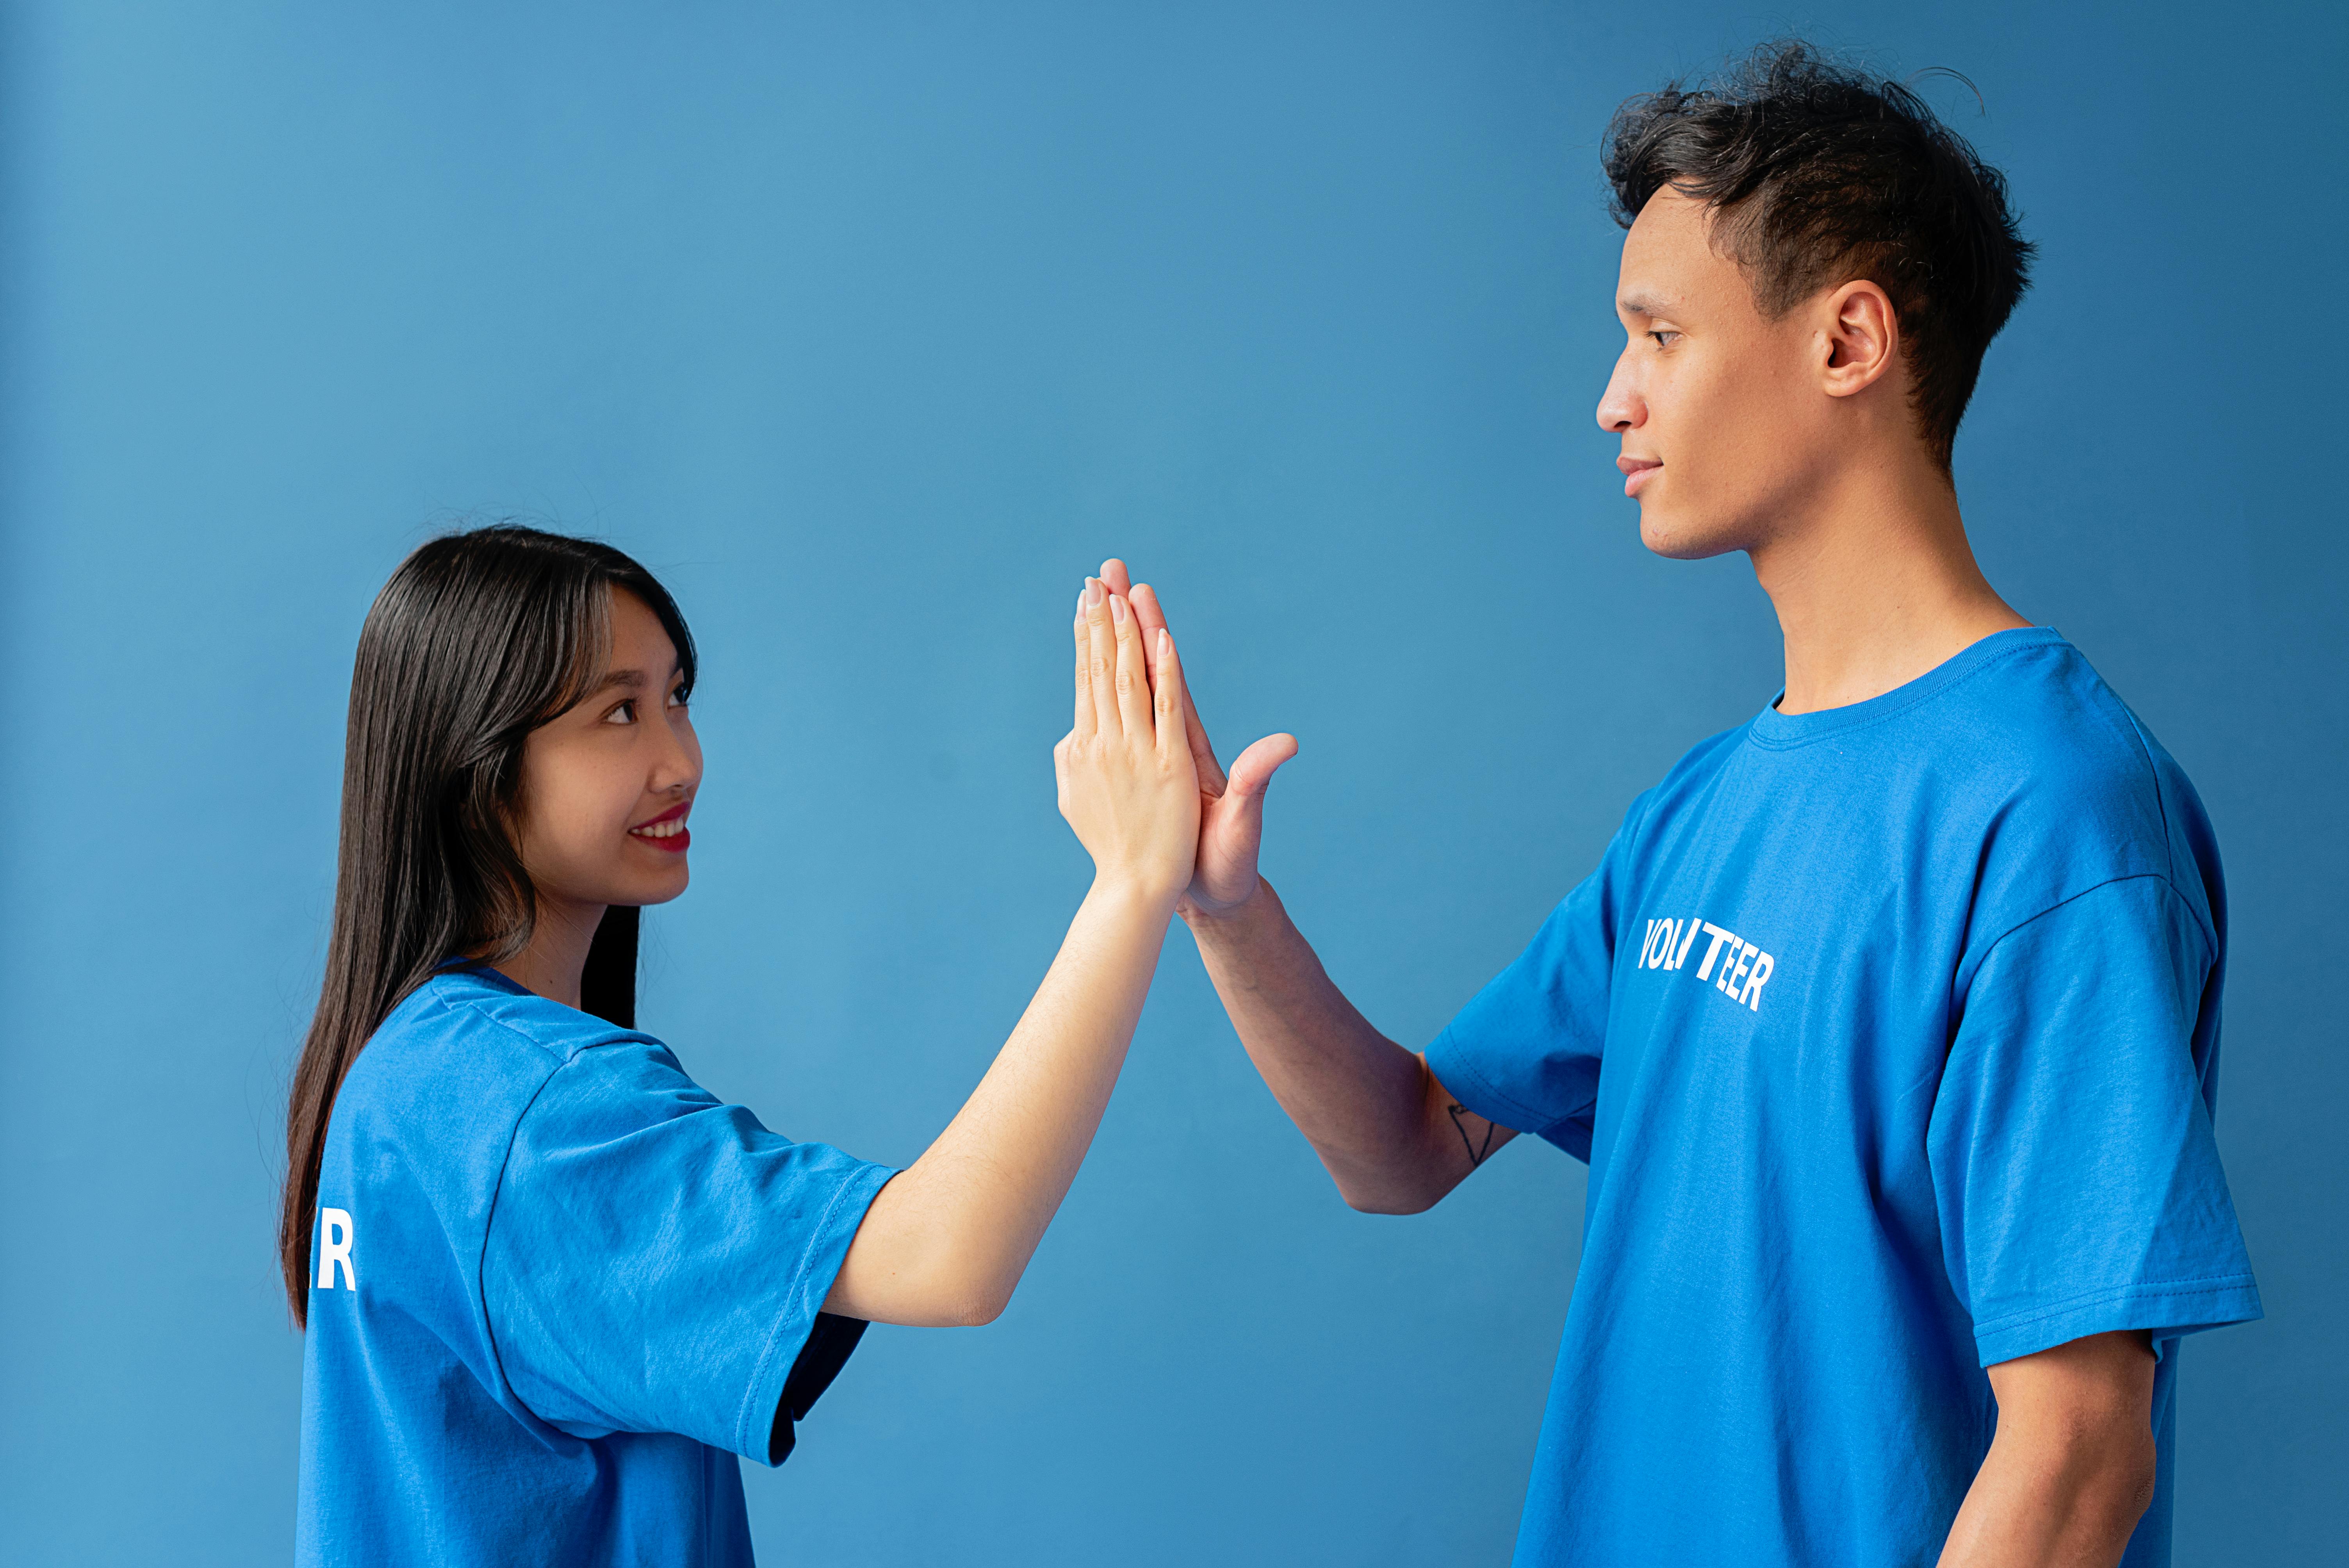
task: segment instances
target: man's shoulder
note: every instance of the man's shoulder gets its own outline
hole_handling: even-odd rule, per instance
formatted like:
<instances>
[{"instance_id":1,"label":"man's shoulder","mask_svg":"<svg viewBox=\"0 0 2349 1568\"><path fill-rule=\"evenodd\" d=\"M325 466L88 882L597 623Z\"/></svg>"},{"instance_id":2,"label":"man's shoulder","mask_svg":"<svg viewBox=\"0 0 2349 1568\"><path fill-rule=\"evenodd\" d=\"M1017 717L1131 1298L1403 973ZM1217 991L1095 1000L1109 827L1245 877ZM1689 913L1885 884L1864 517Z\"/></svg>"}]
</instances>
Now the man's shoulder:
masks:
<instances>
[{"instance_id":1,"label":"man's shoulder","mask_svg":"<svg viewBox=\"0 0 2349 1568\"><path fill-rule=\"evenodd\" d=\"M1934 762L1951 796L1973 802L1953 823L1978 835L1982 894L1992 904L2058 903L2109 881L2152 876L2169 883L2208 931L2220 923L2222 898L2216 841L2201 803L2182 769L2079 650L2060 638L2016 650L1957 693L1934 745Z\"/></svg>"},{"instance_id":2,"label":"man's shoulder","mask_svg":"<svg viewBox=\"0 0 2349 1568\"><path fill-rule=\"evenodd\" d=\"M2064 834L2088 829L2102 836L2142 837L2168 849L2167 823L2182 811L2199 817L2201 806L2182 769L2082 653L2067 642L2056 641L2018 650L1961 692L1934 748L1945 757L1951 772L1976 775L1971 781L2010 803L2009 810L2029 814L2044 830Z\"/></svg>"}]
</instances>

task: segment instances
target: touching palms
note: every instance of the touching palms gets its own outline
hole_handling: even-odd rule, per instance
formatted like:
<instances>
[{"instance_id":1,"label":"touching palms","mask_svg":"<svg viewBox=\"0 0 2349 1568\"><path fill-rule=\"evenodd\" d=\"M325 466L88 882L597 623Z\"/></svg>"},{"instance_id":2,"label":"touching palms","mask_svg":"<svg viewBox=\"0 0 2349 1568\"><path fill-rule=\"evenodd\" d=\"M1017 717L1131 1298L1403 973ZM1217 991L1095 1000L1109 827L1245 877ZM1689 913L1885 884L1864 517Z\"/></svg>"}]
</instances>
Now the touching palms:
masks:
<instances>
[{"instance_id":1,"label":"touching palms","mask_svg":"<svg viewBox=\"0 0 2349 1568\"><path fill-rule=\"evenodd\" d=\"M1222 913L1247 901L1258 886L1257 861L1266 790L1277 769L1298 753L1296 738L1283 732L1257 740L1237 758L1228 777L1219 764L1185 686L1184 703L1186 733L1195 763L1201 796L1201 817L1196 864L1183 903L1210 914ZM1168 624L1153 588L1132 585L1125 563L1113 558L1102 563L1101 580L1129 601L1144 630L1153 682L1156 680L1156 637L1146 634Z\"/></svg>"}]
</instances>

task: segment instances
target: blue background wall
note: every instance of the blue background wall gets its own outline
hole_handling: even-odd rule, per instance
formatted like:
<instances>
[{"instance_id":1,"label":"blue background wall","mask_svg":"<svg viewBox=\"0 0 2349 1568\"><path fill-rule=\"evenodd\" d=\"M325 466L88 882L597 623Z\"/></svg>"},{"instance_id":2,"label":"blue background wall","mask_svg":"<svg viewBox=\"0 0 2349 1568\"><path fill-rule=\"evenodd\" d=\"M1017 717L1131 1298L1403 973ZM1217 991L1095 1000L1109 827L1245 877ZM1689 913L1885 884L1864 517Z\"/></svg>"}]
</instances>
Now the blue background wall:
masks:
<instances>
[{"instance_id":1,"label":"blue background wall","mask_svg":"<svg viewBox=\"0 0 2349 1568\"><path fill-rule=\"evenodd\" d=\"M1675 565L1645 556L1589 413L1619 340L1595 141L1614 102L1790 23L1901 71L1948 64L1980 84L1930 91L2011 177L2044 259L1958 447L1962 496L1988 570L2015 603L2083 645L2199 781L2224 840L2236 909L2221 1138L2271 1319L2193 1344L2184 1367L2178 1560L2298 1565L2333 1547L2349 1462L2341 889L2349 549L2330 464L2341 439L2343 12L2259 6L1541 5L130 5L76 0L8 9L0 202L8 834L0 859L0 1555L26 1563L264 1563L290 1545L299 1370L270 1251L281 1086L310 1002L328 907L345 681L362 612L400 554L456 515L525 513L610 536L667 574L704 641L708 773L690 896L653 918L646 1015L709 1083L791 1133L907 1161L953 1111L1019 1011L1085 882L1083 857L1054 814L1048 751L1064 719L1064 615L1081 573L1118 551L1163 585L1224 751L1281 727L1305 745L1274 797L1269 869L1338 977L1392 1035L1423 1043L1590 865L1625 803L1696 738L1744 718L1775 690L1775 627L1742 558ZM1253 1078L1179 931L1098 1148L1009 1315L984 1332L874 1331L783 1470L748 1478L763 1553L782 1563L1496 1563L1506 1553L1577 1255L1582 1170L1528 1140L1427 1218L1351 1215Z\"/></svg>"}]
</instances>

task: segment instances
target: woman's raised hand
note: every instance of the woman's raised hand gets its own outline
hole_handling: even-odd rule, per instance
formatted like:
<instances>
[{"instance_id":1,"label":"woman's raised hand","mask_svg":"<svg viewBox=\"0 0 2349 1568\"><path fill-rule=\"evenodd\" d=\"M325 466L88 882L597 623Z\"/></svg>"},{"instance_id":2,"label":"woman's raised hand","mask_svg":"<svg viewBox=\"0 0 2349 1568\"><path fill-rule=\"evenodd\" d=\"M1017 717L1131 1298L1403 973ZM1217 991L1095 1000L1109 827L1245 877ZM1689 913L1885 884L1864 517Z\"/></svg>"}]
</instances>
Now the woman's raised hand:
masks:
<instances>
[{"instance_id":1,"label":"woman's raised hand","mask_svg":"<svg viewBox=\"0 0 2349 1568\"><path fill-rule=\"evenodd\" d=\"M1225 915L1251 900L1261 884L1257 868L1266 791L1277 769L1298 754L1297 738L1286 732L1265 737L1241 751L1226 779L1185 687L1176 691L1201 789L1201 823L1195 876L1180 910L1186 918ZM1103 563L1102 581L1108 592L1125 595L1137 614L1146 648L1155 655L1157 634L1167 624L1154 592L1148 584L1131 584L1125 562L1112 558Z\"/></svg>"},{"instance_id":2,"label":"woman's raised hand","mask_svg":"<svg viewBox=\"0 0 2349 1568\"><path fill-rule=\"evenodd\" d=\"M826 1297L826 1310L871 1321L936 1325L988 1323L1002 1311L1083 1159L1129 1048L1177 900L1192 878L1201 815L1198 777L1185 729L1182 673L1169 635L1159 627L1154 693L1141 624L1128 598L1089 578L1075 618L1075 723L1053 751L1061 810L1095 861L1096 878L1040 987L969 1101L924 1155L879 1191Z\"/></svg>"},{"instance_id":3,"label":"woman's raised hand","mask_svg":"<svg viewBox=\"0 0 2349 1568\"><path fill-rule=\"evenodd\" d=\"M1198 840L1201 796L1185 722L1182 671L1169 634L1162 627L1149 634L1161 641L1145 651L1144 630L1126 598L1090 577L1078 603L1075 623L1074 723L1054 751L1060 810L1095 861L1097 882L1126 886L1171 907L1192 880Z\"/></svg>"}]
</instances>

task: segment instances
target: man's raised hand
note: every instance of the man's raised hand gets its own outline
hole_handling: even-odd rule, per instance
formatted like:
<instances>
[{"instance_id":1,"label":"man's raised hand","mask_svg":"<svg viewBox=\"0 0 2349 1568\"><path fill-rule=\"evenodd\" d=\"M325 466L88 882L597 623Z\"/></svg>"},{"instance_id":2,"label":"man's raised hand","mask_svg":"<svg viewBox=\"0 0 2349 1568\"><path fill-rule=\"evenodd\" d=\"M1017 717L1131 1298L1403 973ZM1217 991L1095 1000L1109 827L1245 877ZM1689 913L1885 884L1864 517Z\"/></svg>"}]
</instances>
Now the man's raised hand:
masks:
<instances>
[{"instance_id":1,"label":"man's raised hand","mask_svg":"<svg viewBox=\"0 0 2349 1568\"><path fill-rule=\"evenodd\" d=\"M1265 792L1276 769L1297 754L1298 743L1291 734L1278 734L1257 740L1237 758L1228 775L1222 770L1186 687L1182 693L1185 727L1198 779L1201 806L1196 860L1193 878L1180 906L1184 913L1225 914L1253 898L1258 886L1257 859L1262 830ZM1132 585L1125 563L1113 558L1102 563L1101 581L1132 605L1143 630L1154 690L1158 679L1156 632L1167 623L1155 592L1147 584Z\"/></svg>"}]
</instances>

